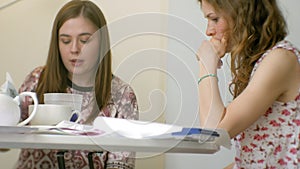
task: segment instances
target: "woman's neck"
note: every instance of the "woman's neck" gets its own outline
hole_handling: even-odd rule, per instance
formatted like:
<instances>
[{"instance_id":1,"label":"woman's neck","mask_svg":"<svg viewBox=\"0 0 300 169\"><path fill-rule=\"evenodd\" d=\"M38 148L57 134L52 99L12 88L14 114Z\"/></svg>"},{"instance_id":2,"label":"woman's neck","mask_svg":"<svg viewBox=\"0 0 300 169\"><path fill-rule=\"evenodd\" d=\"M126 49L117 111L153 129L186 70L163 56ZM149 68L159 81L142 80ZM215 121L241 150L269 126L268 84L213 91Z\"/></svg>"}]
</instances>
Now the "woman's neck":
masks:
<instances>
[{"instance_id":1,"label":"woman's neck","mask_svg":"<svg viewBox=\"0 0 300 169\"><path fill-rule=\"evenodd\" d=\"M75 75L70 75L69 78L69 80L73 81L71 82L79 86L84 87L90 87L94 85L95 81L95 76L94 78L85 76L76 75L74 76Z\"/></svg>"}]
</instances>

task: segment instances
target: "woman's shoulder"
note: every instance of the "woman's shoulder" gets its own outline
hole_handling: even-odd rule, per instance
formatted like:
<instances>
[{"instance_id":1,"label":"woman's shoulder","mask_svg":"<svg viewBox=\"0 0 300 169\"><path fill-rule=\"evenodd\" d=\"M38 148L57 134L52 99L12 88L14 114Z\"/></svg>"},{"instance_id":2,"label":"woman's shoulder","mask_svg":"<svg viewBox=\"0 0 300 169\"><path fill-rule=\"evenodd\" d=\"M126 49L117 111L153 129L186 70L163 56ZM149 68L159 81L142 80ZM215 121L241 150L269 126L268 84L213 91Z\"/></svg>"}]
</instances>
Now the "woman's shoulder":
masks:
<instances>
[{"instance_id":1,"label":"woman's shoulder","mask_svg":"<svg viewBox=\"0 0 300 169\"><path fill-rule=\"evenodd\" d=\"M127 91L128 93L128 91L134 93L133 89L132 89L131 85L126 82L121 78L115 75L113 75L111 88L112 94L112 95L116 95L118 93L123 93Z\"/></svg>"},{"instance_id":2,"label":"woman's shoulder","mask_svg":"<svg viewBox=\"0 0 300 169\"><path fill-rule=\"evenodd\" d=\"M272 60L277 59L278 59L280 63L287 65L287 67L291 67L293 65L298 66L299 63L300 65L300 51L290 42L286 40L284 40L279 42L272 48L272 49L265 53L263 57L260 59L264 59L264 57L272 57Z\"/></svg>"},{"instance_id":3,"label":"woman's shoulder","mask_svg":"<svg viewBox=\"0 0 300 169\"><path fill-rule=\"evenodd\" d=\"M40 66L35 68L27 75L27 76L25 80L26 81L27 80L28 81L29 80L30 82L30 78L32 80L39 79L40 76L44 69L44 66Z\"/></svg>"},{"instance_id":4,"label":"woman's shoulder","mask_svg":"<svg viewBox=\"0 0 300 169\"><path fill-rule=\"evenodd\" d=\"M36 87L41 74L44 69L44 66L40 66L35 68L25 77L25 79L23 83L22 83L20 88L19 91L19 92L28 91L34 91Z\"/></svg>"},{"instance_id":5,"label":"woman's shoulder","mask_svg":"<svg viewBox=\"0 0 300 169\"><path fill-rule=\"evenodd\" d=\"M283 40L279 42L274 46L270 49L266 51L256 63L254 67L253 72L256 70L259 65L266 57L273 56L278 56L285 57L285 59L294 60L296 55L299 64L300 62L300 52L298 48L294 46L291 42L286 40ZM291 56L293 57L290 57Z\"/></svg>"},{"instance_id":6,"label":"woman's shoulder","mask_svg":"<svg viewBox=\"0 0 300 169\"><path fill-rule=\"evenodd\" d=\"M289 41L288 40L284 40L279 42L278 43L264 54L262 58L262 60L264 56L265 57L270 53L275 53L279 54L292 55L292 53L297 56L297 57L299 61L300 64L300 52L298 48ZM290 52L287 52L288 51Z\"/></svg>"},{"instance_id":7,"label":"woman's shoulder","mask_svg":"<svg viewBox=\"0 0 300 169\"><path fill-rule=\"evenodd\" d=\"M118 76L114 75L113 74L112 83L112 89L113 87L116 88L120 88L118 87L122 88L127 86L131 86L130 85Z\"/></svg>"},{"instance_id":8,"label":"woman's shoulder","mask_svg":"<svg viewBox=\"0 0 300 169\"><path fill-rule=\"evenodd\" d=\"M35 68L31 71L31 73L29 74L34 75L40 75L43 70L44 70L44 66L39 66Z\"/></svg>"}]
</instances>

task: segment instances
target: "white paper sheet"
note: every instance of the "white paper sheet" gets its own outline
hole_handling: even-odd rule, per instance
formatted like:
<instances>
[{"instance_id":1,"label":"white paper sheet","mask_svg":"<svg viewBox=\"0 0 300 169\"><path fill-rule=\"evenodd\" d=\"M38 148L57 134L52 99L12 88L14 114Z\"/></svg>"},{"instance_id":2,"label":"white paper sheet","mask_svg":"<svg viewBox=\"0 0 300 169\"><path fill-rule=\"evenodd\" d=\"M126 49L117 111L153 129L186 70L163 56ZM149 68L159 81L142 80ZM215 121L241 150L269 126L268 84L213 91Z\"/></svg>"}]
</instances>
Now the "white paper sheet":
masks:
<instances>
[{"instance_id":1,"label":"white paper sheet","mask_svg":"<svg viewBox=\"0 0 300 169\"><path fill-rule=\"evenodd\" d=\"M189 135L175 136L171 134L174 132L180 132L185 127L181 126L173 125L154 122L141 121L137 120L132 120L122 119L107 117L97 117L93 124L94 128L102 130L109 135L120 136L135 139L177 139L194 141L198 141L199 143L203 143L203 141L212 141L216 143L216 145L223 146L229 149L231 148L231 144L229 136L227 132L221 129L211 130L217 132L220 136L205 135L199 134L201 135Z\"/></svg>"},{"instance_id":2,"label":"white paper sheet","mask_svg":"<svg viewBox=\"0 0 300 169\"><path fill-rule=\"evenodd\" d=\"M150 122L134 120L120 119L116 118L104 117L97 117L94 122L94 127L103 130L107 133L114 134L118 134L125 137L137 139L148 138L157 136L157 137L175 132L181 131L182 127L174 125L162 124L163 123Z\"/></svg>"}]
</instances>

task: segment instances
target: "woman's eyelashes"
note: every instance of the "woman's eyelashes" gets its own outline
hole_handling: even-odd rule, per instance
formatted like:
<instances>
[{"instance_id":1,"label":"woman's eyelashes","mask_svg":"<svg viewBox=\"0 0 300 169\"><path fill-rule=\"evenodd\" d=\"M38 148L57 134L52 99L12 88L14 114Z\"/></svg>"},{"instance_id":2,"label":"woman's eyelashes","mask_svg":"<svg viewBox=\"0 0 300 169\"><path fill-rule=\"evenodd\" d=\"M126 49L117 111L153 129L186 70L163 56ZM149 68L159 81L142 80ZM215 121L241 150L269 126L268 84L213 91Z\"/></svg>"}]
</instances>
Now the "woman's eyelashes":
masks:
<instances>
[{"instance_id":1,"label":"woman's eyelashes","mask_svg":"<svg viewBox=\"0 0 300 169\"><path fill-rule=\"evenodd\" d=\"M210 20L216 23L219 21L219 17L212 17L214 18L209 18Z\"/></svg>"},{"instance_id":2,"label":"woman's eyelashes","mask_svg":"<svg viewBox=\"0 0 300 169\"><path fill-rule=\"evenodd\" d=\"M85 44L89 42L93 39L90 35L89 37L80 37L79 40L80 43ZM67 44L66 45L71 43L73 41L77 41L72 39L72 38L60 38L60 40L63 44Z\"/></svg>"},{"instance_id":3,"label":"woman's eyelashes","mask_svg":"<svg viewBox=\"0 0 300 169\"><path fill-rule=\"evenodd\" d=\"M61 38L60 41L64 44L68 44L72 41L69 39Z\"/></svg>"}]
</instances>

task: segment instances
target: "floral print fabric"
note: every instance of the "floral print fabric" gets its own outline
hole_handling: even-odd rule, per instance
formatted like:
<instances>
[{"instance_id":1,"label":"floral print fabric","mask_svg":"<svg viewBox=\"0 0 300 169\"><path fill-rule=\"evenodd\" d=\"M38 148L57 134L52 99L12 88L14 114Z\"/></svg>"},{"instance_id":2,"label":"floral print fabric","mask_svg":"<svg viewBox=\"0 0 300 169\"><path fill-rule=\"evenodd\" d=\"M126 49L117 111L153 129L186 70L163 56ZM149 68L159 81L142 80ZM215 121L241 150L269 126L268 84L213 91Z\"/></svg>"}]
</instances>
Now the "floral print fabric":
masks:
<instances>
[{"instance_id":1,"label":"floral print fabric","mask_svg":"<svg viewBox=\"0 0 300 169\"><path fill-rule=\"evenodd\" d=\"M102 116L138 120L138 107L135 94L132 88L115 75L112 80L112 87L111 94L112 96L108 106L103 109L98 116ZM51 169L58 168L57 159L56 154L58 150L44 150L22 149L16 167L18 169ZM133 169L135 165L135 153L131 152L108 152L104 151L104 152L93 154L94 168L100 169L104 169L104 165L108 168ZM70 85L67 89L68 93L78 93L83 95L83 99L80 123L85 123L92 110L94 100L93 97L93 92L85 88L74 85ZM77 151L67 151L64 156L65 162L66 169L89 169L88 156L89 151L75 150ZM38 67L31 72L26 78L18 92L29 91L35 91L40 75L43 70L43 67ZM21 105L22 115L22 120L28 116L28 105L33 103L30 97L26 97L25 100Z\"/></svg>"},{"instance_id":2,"label":"floral print fabric","mask_svg":"<svg viewBox=\"0 0 300 169\"><path fill-rule=\"evenodd\" d=\"M260 117L257 121L234 139L236 147L235 169L273 169L293 169L300 168L299 158L300 154L299 148L300 140L300 88L299 90L298 96L292 101L285 103L276 101L267 111L264 115ZM300 56L299 52L292 44L287 41L282 41L264 54L256 64L251 75L253 76L259 64L267 55L270 51L278 48L282 48L294 52L298 58L299 63L300 65Z\"/></svg>"}]
</instances>

